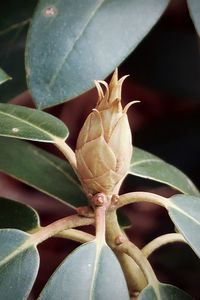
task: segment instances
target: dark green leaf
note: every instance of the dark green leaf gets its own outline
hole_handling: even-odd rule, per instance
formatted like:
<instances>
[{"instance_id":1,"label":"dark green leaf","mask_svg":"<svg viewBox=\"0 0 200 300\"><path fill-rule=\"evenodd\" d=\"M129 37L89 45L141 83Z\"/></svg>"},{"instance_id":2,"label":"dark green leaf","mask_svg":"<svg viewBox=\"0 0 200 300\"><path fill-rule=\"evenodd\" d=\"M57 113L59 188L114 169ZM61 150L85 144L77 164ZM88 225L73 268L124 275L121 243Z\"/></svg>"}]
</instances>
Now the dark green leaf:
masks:
<instances>
[{"instance_id":1,"label":"dark green leaf","mask_svg":"<svg viewBox=\"0 0 200 300\"><path fill-rule=\"evenodd\" d=\"M169 214L172 220L178 229L184 236L191 247L200 258L200 198L196 197L189 196L183 195L177 195L170 198L170 201L168 209Z\"/></svg>"},{"instance_id":2,"label":"dark green leaf","mask_svg":"<svg viewBox=\"0 0 200 300\"><path fill-rule=\"evenodd\" d=\"M11 79L10 75L9 77L0 67L0 84L5 83L3 82L7 82L6 81Z\"/></svg>"},{"instance_id":3,"label":"dark green leaf","mask_svg":"<svg viewBox=\"0 0 200 300\"><path fill-rule=\"evenodd\" d=\"M192 300L192 297L187 294L183 291L178 288L171 285L166 284L158 283L158 287L160 295L157 295L156 296L154 287L150 285L145 288L141 293L138 298L138 300Z\"/></svg>"},{"instance_id":4,"label":"dark green leaf","mask_svg":"<svg viewBox=\"0 0 200 300\"><path fill-rule=\"evenodd\" d=\"M69 205L74 208L75 207L88 204L86 198L82 190L79 182L70 165L65 161L25 141L6 138L0 137L0 170L5 173L10 175L27 184Z\"/></svg>"},{"instance_id":5,"label":"dark green leaf","mask_svg":"<svg viewBox=\"0 0 200 300\"><path fill-rule=\"evenodd\" d=\"M169 2L169 0L161 0L137 1L127 0L123 1L119 0L106 0L66 1L45 0L40 1L35 13L31 27L27 44L26 65L29 87L38 106L42 108L52 106L70 99L82 93L92 87L92 83L94 79L103 79L132 52L159 19Z\"/></svg>"},{"instance_id":6,"label":"dark green leaf","mask_svg":"<svg viewBox=\"0 0 200 300\"><path fill-rule=\"evenodd\" d=\"M200 1L198 0L187 0L189 12L192 19L195 27L198 34L200 35Z\"/></svg>"},{"instance_id":7,"label":"dark green leaf","mask_svg":"<svg viewBox=\"0 0 200 300\"><path fill-rule=\"evenodd\" d=\"M47 113L38 110L16 105L8 104L4 104L0 103L0 135L31 140L43 142L49 142L54 143L56 139L60 139L65 140L68 135L68 130L64 123L55 117Z\"/></svg>"},{"instance_id":8,"label":"dark green leaf","mask_svg":"<svg viewBox=\"0 0 200 300\"><path fill-rule=\"evenodd\" d=\"M182 172L173 166L167 163L156 156L138 148L134 147L133 154L130 171L129 173L136 176L153 180L159 182L164 183L182 192L183 193L192 195L196 196L200 195L199 191L187 176Z\"/></svg>"},{"instance_id":9,"label":"dark green leaf","mask_svg":"<svg viewBox=\"0 0 200 300\"><path fill-rule=\"evenodd\" d=\"M39 263L39 255L37 249L33 246L28 244L29 235L21 231L14 229L1 229L0 232L0 298L3 300L7 299L12 300L20 300L27 299L29 293L35 280L38 271Z\"/></svg>"},{"instance_id":10,"label":"dark green leaf","mask_svg":"<svg viewBox=\"0 0 200 300\"><path fill-rule=\"evenodd\" d=\"M70 255L66 259L54 273L43 290L38 300L54 300L61 299L102 300L102 299L107 300L113 299L118 300L129 300L129 295L124 276L119 263L112 251L107 245L102 245L99 250L99 246L95 241L83 245L78 248Z\"/></svg>"},{"instance_id":11,"label":"dark green leaf","mask_svg":"<svg viewBox=\"0 0 200 300\"><path fill-rule=\"evenodd\" d=\"M0 11L0 64L3 69L12 77L12 81L6 83L0 87L0 102L5 102L10 99L27 89L26 82L24 63L24 59L25 43L29 21L32 16L34 8L38 0L23 0L17 1L7 0L2 3Z\"/></svg>"},{"instance_id":12,"label":"dark green leaf","mask_svg":"<svg viewBox=\"0 0 200 300\"><path fill-rule=\"evenodd\" d=\"M34 229L40 226L39 216L38 215L36 211L30 207L26 205L12 200L0 198L0 228L12 228L19 229L23 231L29 231Z\"/></svg>"}]
</instances>

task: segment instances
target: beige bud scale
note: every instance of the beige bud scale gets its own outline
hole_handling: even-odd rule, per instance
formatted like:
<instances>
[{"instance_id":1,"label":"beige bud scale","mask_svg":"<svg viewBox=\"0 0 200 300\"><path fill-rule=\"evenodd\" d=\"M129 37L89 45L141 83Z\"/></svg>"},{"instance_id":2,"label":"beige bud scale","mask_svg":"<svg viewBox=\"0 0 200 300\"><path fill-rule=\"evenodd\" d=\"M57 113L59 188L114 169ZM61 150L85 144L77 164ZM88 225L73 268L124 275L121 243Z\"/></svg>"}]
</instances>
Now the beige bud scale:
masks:
<instances>
[{"instance_id":1,"label":"beige bud scale","mask_svg":"<svg viewBox=\"0 0 200 300\"><path fill-rule=\"evenodd\" d=\"M130 106L137 101L130 102L123 109L121 103L121 90L124 79L128 76L125 76L118 80L118 73L116 69L113 75L109 85L104 81L95 81L95 83L98 93L99 98L95 109L88 116L79 134L76 147L77 171L85 191L94 195L95 194L101 192L107 195L111 195L116 192L116 188L126 175L129 169L132 153L132 139L131 132L127 116L127 111ZM101 83L105 88L105 94L102 88Z\"/></svg>"}]
</instances>

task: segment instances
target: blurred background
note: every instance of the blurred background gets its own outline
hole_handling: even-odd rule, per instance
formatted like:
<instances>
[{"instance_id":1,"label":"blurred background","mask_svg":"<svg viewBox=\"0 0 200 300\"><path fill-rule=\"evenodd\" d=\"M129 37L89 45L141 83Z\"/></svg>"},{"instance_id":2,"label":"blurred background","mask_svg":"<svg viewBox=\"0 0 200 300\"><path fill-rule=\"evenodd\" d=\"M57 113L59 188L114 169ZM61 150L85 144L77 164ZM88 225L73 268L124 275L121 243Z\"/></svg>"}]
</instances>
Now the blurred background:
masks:
<instances>
[{"instance_id":1,"label":"blurred background","mask_svg":"<svg viewBox=\"0 0 200 300\"><path fill-rule=\"evenodd\" d=\"M129 109L129 118L133 134L133 141L134 145L150 152L181 169L196 185L200 190L200 137L200 69L199 40L189 13L186 1L173 0L161 18L151 31L131 54L119 67L120 76L130 74L124 83L123 96L123 104L138 99L142 102ZM6 31L10 20L15 19L15 24L25 16L27 21L30 18L37 1L30 1L2 1L0 5L0 65L7 73L15 76L15 81L6 83L0 87L0 97L2 102L12 99L12 103L30 106L34 106L30 95L27 91L24 72L24 48L28 25L28 21L19 29ZM175 244L161 248L152 255L151 261L161 281L171 283L178 286L192 295L196 299L200 299L200 289L199 285L200 271L200 262L187 245ZM133 226L127 229L127 233L140 248L157 236L164 233L173 232L174 228L165 211L161 208L146 203L130 205L123 209ZM39 211L43 226L69 213L64 205L3 174L0 174L0 195L28 203ZM94 89L73 100L46 110L61 118L67 125L70 131L68 142L73 149L75 146L78 133L87 115L95 105L98 96ZM62 260L78 243L53 239L41 244L41 264L39 276L30 299L35 299L41 289L54 269ZM128 177L124 183L121 192L144 190L154 192L164 196L170 196L176 192L172 189L157 183L134 177ZM45 145L45 148L60 155L53 147ZM20 2L21 10L17 9Z\"/></svg>"}]
</instances>

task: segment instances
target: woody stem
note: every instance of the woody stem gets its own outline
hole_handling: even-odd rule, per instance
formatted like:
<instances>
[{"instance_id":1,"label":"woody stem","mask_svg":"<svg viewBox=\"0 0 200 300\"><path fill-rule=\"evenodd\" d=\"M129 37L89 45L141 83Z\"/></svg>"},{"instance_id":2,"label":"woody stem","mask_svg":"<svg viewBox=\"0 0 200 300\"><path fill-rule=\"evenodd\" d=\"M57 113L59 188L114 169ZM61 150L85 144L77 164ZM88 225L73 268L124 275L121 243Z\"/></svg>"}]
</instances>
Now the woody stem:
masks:
<instances>
[{"instance_id":1,"label":"woody stem","mask_svg":"<svg viewBox=\"0 0 200 300\"><path fill-rule=\"evenodd\" d=\"M118 223L117 217L115 209L109 209L107 210L106 219L106 241L108 244L113 250L118 258L124 272L129 289L130 292L141 291L147 284L146 278L145 277L143 273L137 264L131 257L124 253L116 250L116 246L117 240L119 237L123 237L127 239L127 238L122 231Z\"/></svg>"}]
</instances>

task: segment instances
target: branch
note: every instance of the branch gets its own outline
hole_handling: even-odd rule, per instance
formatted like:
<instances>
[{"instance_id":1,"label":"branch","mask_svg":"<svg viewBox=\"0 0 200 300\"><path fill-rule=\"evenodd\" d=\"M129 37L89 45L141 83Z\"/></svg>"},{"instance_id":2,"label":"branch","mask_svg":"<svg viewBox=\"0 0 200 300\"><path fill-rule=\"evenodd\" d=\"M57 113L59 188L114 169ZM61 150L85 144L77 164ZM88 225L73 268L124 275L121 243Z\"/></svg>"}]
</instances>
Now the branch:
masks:
<instances>
[{"instance_id":1,"label":"branch","mask_svg":"<svg viewBox=\"0 0 200 300\"><path fill-rule=\"evenodd\" d=\"M45 227L42 228L31 236L31 242L36 245L37 245L42 242L51 237L56 235L64 230L69 229L76 227L94 224L94 218L88 218L77 215L73 215L61 219L54 222Z\"/></svg>"},{"instance_id":2,"label":"branch","mask_svg":"<svg viewBox=\"0 0 200 300\"><path fill-rule=\"evenodd\" d=\"M152 193L146 192L132 192L130 193L124 194L120 196L119 197L119 201L112 207L115 207L117 209L123 206L131 203L142 202L147 202L159 205L167 209L168 209L169 201L169 199Z\"/></svg>"},{"instance_id":3,"label":"branch","mask_svg":"<svg viewBox=\"0 0 200 300\"><path fill-rule=\"evenodd\" d=\"M159 248L165 245L170 243L181 242L186 243L186 241L183 236L179 233L170 233L158 237L153 240L143 247L142 251L145 256L148 257L155 251Z\"/></svg>"},{"instance_id":4,"label":"branch","mask_svg":"<svg viewBox=\"0 0 200 300\"><path fill-rule=\"evenodd\" d=\"M153 286L156 294L158 297L159 300L160 298L160 294L158 286L158 281L154 272L149 262L142 252L138 247L128 240L126 239L122 239L121 242L116 248L117 251L126 253L128 255L134 259L134 260L138 265L141 269L143 273L149 284Z\"/></svg>"},{"instance_id":5,"label":"branch","mask_svg":"<svg viewBox=\"0 0 200 300\"><path fill-rule=\"evenodd\" d=\"M55 237L58 237L72 240L77 242L84 243L89 242L95 239L95 236L92 235L83 231L75 229L69 229L58 233L58 234L55 235Z\"/></svg>"},{"instance_id":6,"label":"branch","mask_svg":"<svg viewBox=\"0 0 200 300\"><path fill-rule=\"evenodd\" d=\"M97 193L97 194L91 197L90 201L95 210L95 218L96 234L96 238L100 244L106 243L105 242L105 214L108 207L110 203L109 198L103 193Z\"/></svg>"},{"instance_id":7,"label":"branch","mask_svg":"<svg viewBox=\"0 0 200 300\"><path fill-rule=\"evenodd\" d=\"M117 256L125 275L126 279L130 292L131 293L137 291L141 291L147 284L147 282L142 272L139 267L133 259L124 253L117 251L116 250L116 243L118 243L118 238L119 236L123 236L123 232L122 232L117 219L116 210L111 209L108 209L106 217L106 241L110 247L111 247ZM117 196L115 200L113 197L113 203L117 201L118 197Z\"/></svg>"}]
</instances>

